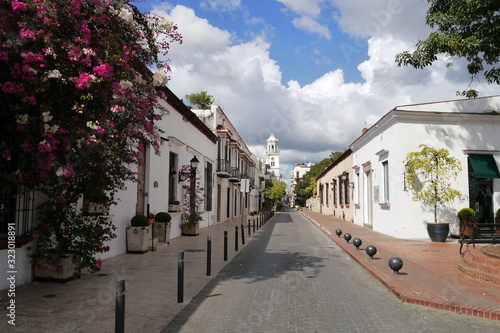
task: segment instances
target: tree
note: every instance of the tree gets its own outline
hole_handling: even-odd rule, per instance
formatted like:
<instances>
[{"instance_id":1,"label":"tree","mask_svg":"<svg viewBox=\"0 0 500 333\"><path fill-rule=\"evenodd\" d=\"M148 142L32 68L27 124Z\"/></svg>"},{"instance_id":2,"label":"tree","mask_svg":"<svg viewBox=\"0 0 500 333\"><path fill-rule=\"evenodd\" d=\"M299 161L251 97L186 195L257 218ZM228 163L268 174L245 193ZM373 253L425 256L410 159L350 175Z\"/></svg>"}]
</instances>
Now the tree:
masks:
<instances>
[{"instance_id":1,"label":"tree","mask_svg":"<svg viewBox=\"0 0 500 333\"><path fill-rule=\"evenodd\" d=\"M456 199L463 200L463 196L459 191L452 188L451 183L458 175L461 170L460 162L455 158L450 155L448 150L444 148L438 149L423 144L419 145L420 151L408 153L404 162L406 167L405 179L409 187L413 192L413 200L422 202L425 205L431 205L434 213L434 222L438 222L437 214L438 212L438 205L452 202Z\"/></svg>"},{"instance_id":2,"label":"tree","mask_svg":"<svg viewBox=\"0 0 500 333\"><path fill-rule=\"evenodd\" d=\"M268 199L273 201L278 200L285 196L286 192L286 183L282 181L277 180L273 180L271 186L266 187L264 191L264 196Z\"/></svg>"},{"instance_id":3,"label":"tree","mask_svg":"<svg viewBox=\"0 0 500 333\"><path fill-rule=\"evenodd\" d=\"M331 153L330 157L324 159L320 162L311 166L310 170L298 181L294 189L294 192L297 196L305 198L309 198L313 195L316 188L316 182L317 178L332 162L332 158L337 157L335 153Z\"/></svg>"},{"instance_id":4,"label":"tree","mask_svg":"<svg viewBox=\"0 0 500 333\"><path fill-rule=\"evenodd\" d=\"M436 60L438 54L445 54L453 58L465 58L468 63L467 69L473 80L479 73L483 73L489 84L500 84L500 69L498 65L500 54L500 14L497 0L458 0L454 1L446 0L426 0L431 4L426 19L426 24L438 30L431 33L426 40L417 42L415 51L411 52L407 51L401 53L396 56L397 65L409 65L421 69L430 65ZM477 97L478 92L470 87L465 90L457 93L471 98Z\"/></svg>"},{"instance_id":5,"label":"tree","mask_svg":"<svg viewBox=\"0 0 500 333\"><path fill-rule=\"evenodd\" d=\"M0 135L0 178L2 189L10 187L16 196L21 188L34 189L48 198L40 210L39 225L35 232L38 237L36 253L42 255L50 249L85 251L82 265L97 271L101 266L92 256L103 249L102 242L114 237L113 229L105 219L90 219L81 215L76 203L83 197L108 205L115 202L114 196L126 180L136 180L136 174L129 166L141 164L140 153L148 143L154 150L159 151L160 131L156 124L166 112L159 102L165 96L159 87L166 85L168 65L158 60L160 55L166 55L170 42L182 41L175 25L158 17L144 15L126 0L74 0L46 1L28 0L20 1L0 0L0 121L3 126ZM88 230L102 228L102 234L89 238ZM154 74L147 67L157 67Z\"/></svg>"},{"instance_id":6,"label":"tree","mask_svg":"<svg viewBox=\"0 0 500 333\"><path fill-rule=\"evenodd\" d=\"M202 91L199 93L195 93L189 94L185 96L189 101L191 105L195 105L196 104L200 105L201 109L206 109L210 107L210 105L212 105L214 101L213 96L209 95L206 91Z\"/></svg>"}]
</instances>

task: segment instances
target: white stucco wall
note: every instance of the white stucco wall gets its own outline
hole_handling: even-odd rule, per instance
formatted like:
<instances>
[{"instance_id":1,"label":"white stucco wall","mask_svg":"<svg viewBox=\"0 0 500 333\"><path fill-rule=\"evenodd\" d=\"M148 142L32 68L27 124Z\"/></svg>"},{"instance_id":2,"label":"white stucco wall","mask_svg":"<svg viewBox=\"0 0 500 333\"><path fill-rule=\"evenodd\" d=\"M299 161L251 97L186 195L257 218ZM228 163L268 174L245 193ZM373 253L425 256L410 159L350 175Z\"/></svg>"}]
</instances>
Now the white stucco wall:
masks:
<instances>
[{"instance_id":1,"label":"white stucco wall","mask_svg":"<svg viewBox=\"0 0 500 333\"><path fill-rule=\"evenodd\" d=\"M500 165L500 118L495 115L451 114L421 113L410 116L396 113L389 114L366 134L350 146L353 151L353 164L361 175L358 189L361 189L359 203L356 207L355 223L362 225L367 223L366 209L368 204L366 200L366 179L362 174L371 164L372 182L372 215L373 229L380 232L402 238L428 238L424 221L433 222L433 211L412 200L412 194L404 189L404 160L408 152L418 150L421 143L438 148L447 148L452 156L460 160L462 170L454 186L464 194L468 194L467 150L488 151L494 156L498 165ZM439 209L438 218L440 222L450 222L451 234L456 234L458 227L458 221L456 214L462 207L468 207L468 200L461 202L457 201ZM389 168L389 203L382 203L383 191L383 161L387 161ZM498 193L500 183L498 179L493 179L495 210L500 207L500 197ZM375 196L378 188L379 200Z\"/></svg>"}]
</instances>

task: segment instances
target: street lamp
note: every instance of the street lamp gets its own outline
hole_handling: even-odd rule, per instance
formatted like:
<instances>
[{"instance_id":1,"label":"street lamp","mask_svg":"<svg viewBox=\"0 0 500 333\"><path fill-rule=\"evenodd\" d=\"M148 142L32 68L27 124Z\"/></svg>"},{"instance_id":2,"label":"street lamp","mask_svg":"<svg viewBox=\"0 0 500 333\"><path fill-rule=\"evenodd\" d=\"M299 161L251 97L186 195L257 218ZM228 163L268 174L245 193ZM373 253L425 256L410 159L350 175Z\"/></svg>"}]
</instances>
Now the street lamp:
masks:
<instances>
[{"instance_id":1,"label":"street lamp","mask_svg":"<svg viewBox=\"0 0 500 333\"><path fill-rule=\"evenodd\" d=\"M196 173L196 169L198 168L200 162L199 161L196 157L195 155L190 161L190 171L188 172L179 172L179 182L184 181L190 178L193 178Z\"/></svg>"}]
</instances>

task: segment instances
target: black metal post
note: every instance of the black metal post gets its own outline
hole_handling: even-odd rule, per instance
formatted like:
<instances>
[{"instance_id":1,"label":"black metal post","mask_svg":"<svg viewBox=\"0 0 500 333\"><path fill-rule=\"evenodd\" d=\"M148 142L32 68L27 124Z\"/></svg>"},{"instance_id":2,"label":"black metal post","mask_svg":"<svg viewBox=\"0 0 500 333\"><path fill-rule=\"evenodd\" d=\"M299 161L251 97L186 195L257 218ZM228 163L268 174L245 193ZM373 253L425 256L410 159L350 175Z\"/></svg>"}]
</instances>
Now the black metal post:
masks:
<instances>
[{"instance_id":1,"label":"black metal post","mask_svg":"<svg viewBox=\"0 0 500 333\"><path fill-rule=\"evenodd\" d=\"M256 222L254 217L253 219L253 233L257 232L256 231Z\"/></svg>"},{"instance_id":2,"label":"black metal post","mask_svg":"<svg viewBox=\"0 0 500 333\"><path fill-rule=\"evenodd\" d=\"M246 244L245 243L244 230L244 226L245 225L241 224L241 233L242 245Z\"/></svg>"},{"instance_id":3,"label":"black metal post","mask_svg":"<svg viewBox=\"0 0 500 333\"><path fill-rule=\"evenodd\" d=\"M227 231L224 231L224 261L227 261L228 259L228 238Z\"/></svg>"},{"instance_id":4,"label":"black metal post","mask_svg":"<svg viewBox=\"0 0 500 333\"><path fill-rule=\"evenodd\" d=\"M178 289L177 302L179 303L183 303L184 280L184 253L185 252L181 251L178 254Z\"/></svg>"},{"instance_id":5,"label":"black metal post","mask_svg":"<svg viewBox=\"0 0 500 333\"><path fill-rule=\"evenodd\" d=\"M207 276L210 276L211 274L211 251L212 247L211 238L209 237L207 237Z\"/></svg>"},{"instance_id":6,"label":"black metal post","mask_svg":"<svg viewBox=\"0 0 500 333\"><path fill-rule=\"evenodd\" d=\"M235 251L238 251L238 241L239 243L238 236L238 226L235 226Z\"/></svg>"},{"instance_id":7,"label":"black metal post","mask_svg":"<svg viewBox=\"0 0 500 333\"><path fill-rule=\"evenodd\" d=\"M115 320L115 333L125 333L125 279L121 279L116 281L116 297Z\"/></svg>"},{"instance_id":8,"label":"black metal post","mask_svg":"<svg viewBox=\"0 0 500 333\"><path fill-rule=\"evenodd\" d=\"M248 235L250 238L251 230L250 219L249 221L248 219L248 225L247 223L248 229Z\"/></svg>"}]
</instances>

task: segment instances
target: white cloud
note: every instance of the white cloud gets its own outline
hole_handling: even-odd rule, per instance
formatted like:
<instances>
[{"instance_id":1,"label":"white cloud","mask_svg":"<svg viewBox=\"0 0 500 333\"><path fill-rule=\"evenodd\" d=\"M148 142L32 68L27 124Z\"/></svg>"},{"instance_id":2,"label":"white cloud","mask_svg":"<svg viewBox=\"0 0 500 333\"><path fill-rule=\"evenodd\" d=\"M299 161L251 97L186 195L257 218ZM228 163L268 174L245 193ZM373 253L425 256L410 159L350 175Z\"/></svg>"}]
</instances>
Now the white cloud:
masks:
<instances>
[{"instance_id":1,"label":"white cloud","mask_svg":"<svg viewBox=\"0 0 500 333\"><path fill-rule=\"evenodd\" d=\"M201 7L208 10L216 12L231 12L238 9L242 6L241 4L241 0L203 0L205 1L201 1L200 6Z\"/></svg>"},{"instance_id":2,"label":"white cloud","mask_svg":"<svg viewBox=\"0 0 500 333\"><path fill-rule=\"evenodd\" d=\"M307 16L302 16L302 17L294 19L292 22L295 27L299 29L304 30L310 33L313 33L318 34L326 39L330 40L331 39L331 35L329 30L327 26L323 25L322 25L318 22Z\"/></svg>"},{"instance_id":3,"label":"white cloud","mask_svg":"<svg viewBox=\"0 0 500 333\"><path fill-rule=\"evenodd\" d=\"M320 13L321 9L320 5L326 1L324 0L276 0L286 6L291 11L300 15L305 15L313 17L317 17Z\"/></svg>"},{"instance_id":4,"label":"white cloud","mask_svg":"<svg viewBox=\"0 0 500 333\"><path fill-rule=\"evenodd\" d=\"M324 74L309 85L302 86L296 81L291 80L286 85L281 82L282 74L279 65L270 56L271 44L260 38L244 43L236 42L229 32L211 26L207 20L197 17L193 10L180 5L171 9L166 16L178 25L184 37L183 45L172 45L170 55L172 68L170 88L181 98L190 93L206 90L223 109L247 144L262 159L267 137L272 133L279 139L282 165L286 167L297 161L319 161L329 156L332 151L345 150L361 133L362 128L371 126L382 116L397 105L455 99L455 91L466 89L469 79L460 60L453 68L446 68L444 59L438 61L435 65L422 70L406 67L398 68L394 60L395 54L412 47L414 43L406 38L408 34L415 35L427 30L424 24L412 25L413 21L424 22L425 14L418 14L422 7L420 1L409 2L401 1L401 12L393 16L381 31L370 35L368 45L368 59L357 66L364 80L360 83L346 82L341 68ZM364 26L357 22L355 13L361 17L373 17L371 11L383 10L383 5L374 6L375 1L336 1L342 5L340 21L346 30L363 32ZM483 96L495 94L497 87L479 83L475 86ZM418 32L404 32L405 28L398 25L406 21L415 28ZM362 11L361 2L367 6L366 13Z\"/></svg>"}]
</instances>

